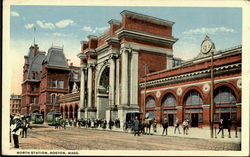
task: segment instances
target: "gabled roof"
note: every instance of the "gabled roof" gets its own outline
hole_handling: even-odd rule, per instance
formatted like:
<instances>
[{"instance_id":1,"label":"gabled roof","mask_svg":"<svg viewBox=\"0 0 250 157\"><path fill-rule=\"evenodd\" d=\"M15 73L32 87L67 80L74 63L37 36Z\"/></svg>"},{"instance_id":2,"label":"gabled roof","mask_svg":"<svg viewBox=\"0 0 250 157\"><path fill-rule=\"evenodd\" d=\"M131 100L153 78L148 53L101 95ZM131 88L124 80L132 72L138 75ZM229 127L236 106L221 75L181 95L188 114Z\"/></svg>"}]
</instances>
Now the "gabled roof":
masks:
<instances>
[{"instance_id":1,"label":"gabled roof","mask_svg":"<svg viewBox=\"0 0 250 157\"><path fill-rule=\"evenodd\" d=\"M48 66L59 67L65 68L69 68L67 61L63 52L63 49L58 47L51 47L48 51L47 57L45 58L44 63L47 63Z\"/></svg>"}]
</instances>

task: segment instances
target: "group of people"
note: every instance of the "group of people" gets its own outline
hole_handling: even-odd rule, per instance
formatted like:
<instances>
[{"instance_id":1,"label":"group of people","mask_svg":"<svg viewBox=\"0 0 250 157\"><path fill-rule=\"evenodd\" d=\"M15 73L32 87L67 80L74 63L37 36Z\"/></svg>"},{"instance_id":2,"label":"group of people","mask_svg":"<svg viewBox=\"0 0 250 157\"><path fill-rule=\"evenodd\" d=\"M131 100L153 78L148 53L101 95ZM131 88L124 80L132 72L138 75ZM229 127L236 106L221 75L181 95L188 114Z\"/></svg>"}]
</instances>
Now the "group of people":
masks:
<instances>
[{"instance_id":1,"label":"group of people","mask_svg":"<svg viewBox=\"0 0 250 157\"><path fill-rule=\"evenodd\" d=\"M120 128L120 120L118 119L114 120L116 121L109 120L109 122L106 121L108 120L102 119L81 119L79 120L78 120L77 124L79 129L80 127L91 128L101 128L106 129L108 127L110 129L114 128L112 127Z\"/></svg>"},{"instance_id":2,"label":"group of people","mask_svg":"<svg viewBox=\"0 0 250 157\"><path fill-rule=\"evenodd\" d=\"M29 118L24 116L15 115L15 116L10 115L10 143L12 142L11 138L12 140L13 137L14 145L15 148L19 148L19 143L18 136L21 135L22 135L22 138L27 138L28 128L32 129L31 128L30 123L29 121ZM12 138L11 137L12 135Z\"/></svg>"}]
</instances>

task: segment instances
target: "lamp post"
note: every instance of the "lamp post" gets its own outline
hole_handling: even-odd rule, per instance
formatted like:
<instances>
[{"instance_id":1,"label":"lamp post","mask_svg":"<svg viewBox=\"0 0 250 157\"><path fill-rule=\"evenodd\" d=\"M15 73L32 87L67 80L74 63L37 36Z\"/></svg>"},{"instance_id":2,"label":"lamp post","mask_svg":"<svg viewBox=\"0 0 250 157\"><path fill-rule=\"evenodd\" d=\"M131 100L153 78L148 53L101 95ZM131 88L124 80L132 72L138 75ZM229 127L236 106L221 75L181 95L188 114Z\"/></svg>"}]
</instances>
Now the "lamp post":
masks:
<instances>
[{"instance_id":1,"label":"lamp post","mask_svg":"<svg viewBox=\"0 0 250 157\"><path fill-rule=\"evenodd\" d=\"M147 66L149 65L145 64L144 66L145 70L145 76L144 89L144 109L143 118L145 118L146 110L146 89L147 75Z\"/></svg>"},{"instance_id":2,"label":"lamp post","mask_svg":"<svg viewBox=\"0 0 250 157\"><path fill-rule=\"evenodd\" d=\"M210 54L211 56L211 68L210 66L211 74L211 84L210 95L211 93L210 98L211 98L210 103L211 103L210 108L210 128L211 138L213 138L214 134L213 135L214 119L214 102L213 98L214 82L214 56L215 46L211 39L207 36L206 36L201 45L201 52L205 55Z\"/></svg>"},{"instance_id":3,"label":"lamp post","mask_svg":"<svg viewBox=\"0 0 250 157\"><path fill-rule=\"evenodd\" d=\"M211 115L210 116L211 120L211 124L210 127L211 125L210 131L211 129L211 137L212 139L214 135L213 135L214 119L214 97L213 99L214 95L213 97L214 87L214 53L212 50L211 55L211 93L210 91L211 95L211 113L210 111Z\"/></svg>"}]
</instances>

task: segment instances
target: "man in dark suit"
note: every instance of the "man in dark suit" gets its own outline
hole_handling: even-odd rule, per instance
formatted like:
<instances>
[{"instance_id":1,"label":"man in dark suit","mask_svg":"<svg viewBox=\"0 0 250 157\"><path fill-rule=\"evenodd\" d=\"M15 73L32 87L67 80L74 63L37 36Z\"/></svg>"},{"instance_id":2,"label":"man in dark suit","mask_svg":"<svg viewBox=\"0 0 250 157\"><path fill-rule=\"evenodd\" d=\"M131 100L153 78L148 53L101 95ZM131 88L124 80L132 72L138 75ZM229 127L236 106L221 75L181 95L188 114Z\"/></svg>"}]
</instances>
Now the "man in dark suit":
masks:
<instances>
[{"instance_id":1,"label":"man in dark suit","mask_svg":"<svg viewBox=\"0 0 250 157\"><path fill-rule=\"evenodd\" d=\"M139 133L140 127L140 123L137 116L136 118L135 116L135 119L133 123L134 135L135 137L137 133L138 136L140 136Z\"/></svg>"},{"instance_id":2,"label":"man in dark suit","mask_svg":"<svg viewBox=\"0 0 250 157\"><path fill-rule=\"evenodd\" d=\"M162 137L165 131L166 131L166 136L167 134L168 124L169 126L167 118L164 118L164 120L162 124L163 128Z\"/></svg>"}]
</instances>

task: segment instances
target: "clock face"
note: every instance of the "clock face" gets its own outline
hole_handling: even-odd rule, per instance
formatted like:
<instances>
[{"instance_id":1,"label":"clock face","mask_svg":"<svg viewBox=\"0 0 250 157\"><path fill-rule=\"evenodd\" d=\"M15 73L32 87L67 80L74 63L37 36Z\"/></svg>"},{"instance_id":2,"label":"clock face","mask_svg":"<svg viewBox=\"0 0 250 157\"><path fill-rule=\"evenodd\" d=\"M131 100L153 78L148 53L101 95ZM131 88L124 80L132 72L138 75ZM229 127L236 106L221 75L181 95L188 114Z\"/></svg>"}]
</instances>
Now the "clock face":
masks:
<instances>
[{"instance_id":1,"label":"clock face","mask_svg":"<svg viewBox=\"0 0 250 157\"><path fill-rule=\"evenodd\" d=\"M206 40L202 43L201 48L201 52L205 54L209 52L211 50L212 46L212 42L208 40Z\"/></svg>"}]
</instances>

